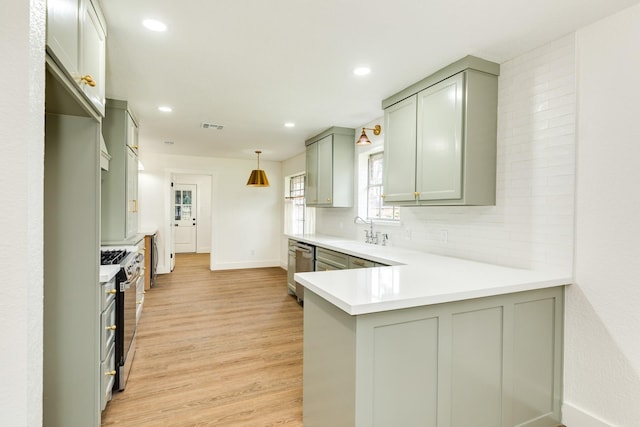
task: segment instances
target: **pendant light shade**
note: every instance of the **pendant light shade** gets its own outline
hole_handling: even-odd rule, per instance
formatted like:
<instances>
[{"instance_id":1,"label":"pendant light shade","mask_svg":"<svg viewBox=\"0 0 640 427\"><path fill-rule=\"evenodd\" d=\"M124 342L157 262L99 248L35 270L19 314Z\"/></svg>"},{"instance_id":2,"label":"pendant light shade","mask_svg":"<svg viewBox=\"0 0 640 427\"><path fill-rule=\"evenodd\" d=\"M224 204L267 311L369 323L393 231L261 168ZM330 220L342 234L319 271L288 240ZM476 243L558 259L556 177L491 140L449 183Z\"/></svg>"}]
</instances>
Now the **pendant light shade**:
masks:
<instances>
[{"instance_id":1,"label":"pendant light shade","mask_svg":"<svg viewBox=\"0 0 640 427\"><path fill-rule=\"evenodd\" d=\"M257 169L252 170L251 174L247 182L246 186L261 187L267 187L270 185L267 177L265 171L260 169L259 158L261 151L257 149L255 152L258 158Z\"/></svg>"}]
</instances>

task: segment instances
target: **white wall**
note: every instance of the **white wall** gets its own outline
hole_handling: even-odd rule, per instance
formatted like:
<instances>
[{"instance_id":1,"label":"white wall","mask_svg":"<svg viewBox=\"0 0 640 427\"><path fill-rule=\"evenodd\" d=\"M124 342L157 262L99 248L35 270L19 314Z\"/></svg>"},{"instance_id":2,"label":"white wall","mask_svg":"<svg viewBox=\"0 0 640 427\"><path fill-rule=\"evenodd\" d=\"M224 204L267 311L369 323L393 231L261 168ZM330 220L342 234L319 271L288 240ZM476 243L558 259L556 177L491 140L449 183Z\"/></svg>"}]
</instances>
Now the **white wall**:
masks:
<instances>
[{"instance_id":1,"label":"white wall","mask_svg":"<svg viewBox=\"0 0 640 427\"><path fill-rule=\"evenodd\" d=\"M569 427L640 426L640 194L638 187L640 180L640 130L638 126L640 91L640 4L576 32L577 52L578 116L575 285L568 288L566 309L564 421Z\"/></svg>"},{"instance_id":2,"label":"white wall","mask_svg":"<svg viewBox=\"0 0 640 427\"><path fill-rule=\"evenodd\" d=\"M570 275L572 270L575 137L575 105L574 36L568 36L502 64L499 82L497 184L497 206L481 207L401 207L401 222L399 226L376 225L373 229L388 233L392 245L494 263L518 267L558 270L561 274ZM362 240L364 226L354 226L352 221L358 209L317 209L317 232ZM362 126L371 127L375 124L382 124L382 117ZM448 235L447 242L443 243L440 236L443 231ZM367 149L357 148L357 154Z\"/></svg>"},{"instance_id":3,"label":"white wall","mask_svg":"<svg viewBox=\"0 0 640 427\"><path fill-rule=\"evenodd\" d=\"M0 240L0 267L2 271L0 309L3 332L0 349L0 426L39 426L42 422L42 351L43 331L42 326L43 294L43 170L44 148L44 78L45 0L36 0L28 2L7 2L0 17L0 53L2 60L0 71L0 186L1 197L5 204L5 212L0 217L2 236Z\"/></svg>"},{"instance_id":4,"label":"white wall","mask_svg":"<svg viewBox=\"0 0 640 427\"><path fill-rule=\"evenodd\" d=\"M256 167L256 160L246 160L153 154L147 153L142 160L145 166L144 183L140 188L141 209L140 220L142 224L158 224L158 236L163 244L159 244L158 273L165 273L169 271L170 178L172 174L211 175L211 202L212 206L211 233L211 268L215 270L272 266L280 266L280 244L282 236L282 185L281 166L279 162L261 161L261 166L266 172L272 186L265 188L246 187L246 182L252 169Z\"/></svg>"}]
</instances>

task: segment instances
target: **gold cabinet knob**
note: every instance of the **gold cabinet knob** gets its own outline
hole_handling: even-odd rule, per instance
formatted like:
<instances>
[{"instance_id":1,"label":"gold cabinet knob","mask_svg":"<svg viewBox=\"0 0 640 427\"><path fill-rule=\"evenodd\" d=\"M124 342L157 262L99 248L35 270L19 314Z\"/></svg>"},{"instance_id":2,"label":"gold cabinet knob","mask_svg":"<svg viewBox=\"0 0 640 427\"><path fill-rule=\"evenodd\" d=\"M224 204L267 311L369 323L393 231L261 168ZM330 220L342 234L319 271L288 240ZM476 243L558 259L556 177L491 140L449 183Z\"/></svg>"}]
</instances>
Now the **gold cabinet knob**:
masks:
<instances>
[{"instance_id":1,"label":"gold cabinet knob","mask_svg":"<svg viewBox=\"0 0 640 427\"><path fill-rule=\"evenodd\" d=\"M332 200L329 198L327 198L327 202L330 202Z\"/></svg>"},{"instance_id":2,"label":"gold cabinet knob","mask_svg":"<svg viewBox=\"0 0 640 427\"><path fill-rule=\"evenodd\" d=\"M135 303L139 305L143 304L143 301L138 301Z\"/></svg>"},{"instance_id":3,"label":"gold cabinet knob","mask_svg":"<svg viewBox=\"0 0 640 427\"><path fill-rule=\"evenodd\" d=\"M115 288L113 289L109 289L111 290L106 291L106 295L107 294L115 295L117 292Z\"/></svg>"},{"instance_id":4,"label":"gold cabinet knob","mask_svg":"<svg viewBox=\"0 0 640 427\"><path fill-rule=\"evenodd\" d=\"M130 147L136 150L140 149L139 148L139 146L137 145L133 145Z\"/></svg>"},{"instance_id":5,"label":"gold cabinet knob","mask_svg":"<svg viewBox=\"0 0 640 427\"><path fill-rule=\"evenodd\" d=\"M112 325L110 326L106 326L105 328L106 330L110 330L112 331L116 330L117 326L116 325Z\"/></svg>"},{"instance_id":6,"label":"gold cabinet knob","mask_svg":"<svg viewBox=\"0 0 640 427\"><path fill-rule=\"evenodd\" d=\"M414 196L416 197L419 197L420 196L420 192L416 192L418 191L414 192Z\"/></svg>"},{"instance_id":7,"label":"gold cabinet knob","mask_svg":"<svg viewBox=\"0 0 640 427\"><path fill-rule=\"evenodd\" d=\"M91 75L85 75L80 78L80 81L85 84L90 85L88 86L94 87L96 86L96 82L94 80Z\"/></svg>"},{"instance_id":8,"label":"gold cabinet knob","mask_svg":"<svg viewBox=\"0 0 640 427\"><path fill-rule=\"evenodd\" d=\"M106 372L105 371L105 376L114 376L116 375L116 371L114 370Z\"/></svg>"},{"instance_id":9,"label":"gold cabinet knob","mask_svg":"<svg viewBox=\"0 0 640 427\"><path fill-rule=\"evenodd\" d=\"M380 197L383 199L385 198L385 195L383 194L382 193Z\"/></svg>"}]
</instances>

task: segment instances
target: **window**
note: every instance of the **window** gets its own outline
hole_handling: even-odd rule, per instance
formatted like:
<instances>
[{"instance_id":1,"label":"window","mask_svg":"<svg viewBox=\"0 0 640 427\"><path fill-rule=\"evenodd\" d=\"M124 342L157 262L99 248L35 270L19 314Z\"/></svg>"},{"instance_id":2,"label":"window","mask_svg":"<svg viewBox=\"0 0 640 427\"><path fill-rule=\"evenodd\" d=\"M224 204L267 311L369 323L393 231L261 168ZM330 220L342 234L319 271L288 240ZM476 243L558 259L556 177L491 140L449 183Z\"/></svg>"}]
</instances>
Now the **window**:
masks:
<instances>
[{"instance_id":1,"label":"window","mask_svg":"<svg viewBox=\"0 0 640 427\"><path fill-rule=\"evenodd\" d=\"M399 221L399 208L395 206L384 206L382 202L383 186L383 151L369 155L368 164L367 199L367 218L380 220L395 221Z\"/></svg>"},{"instance_id":2,"label":"window","mask_svg":"<svg viewBox=\"0 0 640 427\"><path fill-rule=\"evenodd\" d=\"M305 174L301 174L296 176L291 177L289 181L289 197L292 202L291 223L291 229L294 234L302 233L304 229L305 209L304 188Z\"/></svg>"},{"instance_id":3,"label":"window","mask_svg":"<svg viewBox=\"0 0 640 427\"><path fill-rule=\"evenodd\" d=\"M286 234L295 234L312 233L315 228L314 223L315 211L311 208L306 208L305 201L305 173L287 177L285 184L285 222L284 226Z\"/></svg>"}]
</instances>

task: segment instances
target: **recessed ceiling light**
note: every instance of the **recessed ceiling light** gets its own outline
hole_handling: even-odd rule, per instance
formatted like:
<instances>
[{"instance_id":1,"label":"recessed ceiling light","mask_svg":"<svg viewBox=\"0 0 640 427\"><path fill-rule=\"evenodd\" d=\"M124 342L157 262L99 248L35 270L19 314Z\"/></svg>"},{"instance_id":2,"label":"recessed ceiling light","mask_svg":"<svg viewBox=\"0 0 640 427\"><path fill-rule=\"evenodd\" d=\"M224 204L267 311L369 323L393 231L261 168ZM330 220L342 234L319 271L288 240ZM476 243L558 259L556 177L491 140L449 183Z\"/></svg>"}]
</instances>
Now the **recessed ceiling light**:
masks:
<instances>
[{"instance_id":1,"label":"recessed ceiling light","mask_svg":"<svg viewBox=\"0 0 640 427\"><path fill-rule=\"evenodd\" d=\"M159 111L168 113L171 112L172 112L172 108L168 106L159 106L158 109Z\"/></svg>"},{"instance_id":2,"label":"recessed ceiling light","mask_svg":"<svg viewBox=\"0 0 640 427\"><path fill-rule=\"evenodd\" d=\"M283 125L286 127L291 128L295 127L295 123L289 122L288 122Z\"/></svg>"},{"instance_id":3,"label":"recessed ceiling light","mask_svg":"<svg viewBox=\"0 0 640 427\"><path fill-rule=\"evenodd\" d=\"M362 76L370 74L371 70L369 67L358 67L353 70L353 72L355 75Z\"/></svg>"},{"instance_id":4,"label":"recessed ceiling light","mask_svg":"<svg viewBox=\"0 0 640 427\"><path fill-rule=\"evenodd\" d=\"M166 31L167 27L164 23L156 20L151 19L147 19L142 22L145 27L150 30L153 31L161 32Z\"/></svg>"}]
</instances>

